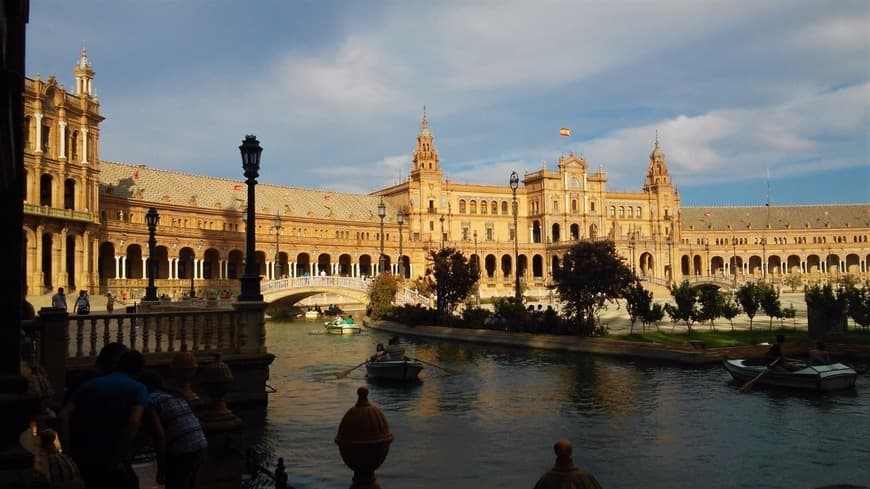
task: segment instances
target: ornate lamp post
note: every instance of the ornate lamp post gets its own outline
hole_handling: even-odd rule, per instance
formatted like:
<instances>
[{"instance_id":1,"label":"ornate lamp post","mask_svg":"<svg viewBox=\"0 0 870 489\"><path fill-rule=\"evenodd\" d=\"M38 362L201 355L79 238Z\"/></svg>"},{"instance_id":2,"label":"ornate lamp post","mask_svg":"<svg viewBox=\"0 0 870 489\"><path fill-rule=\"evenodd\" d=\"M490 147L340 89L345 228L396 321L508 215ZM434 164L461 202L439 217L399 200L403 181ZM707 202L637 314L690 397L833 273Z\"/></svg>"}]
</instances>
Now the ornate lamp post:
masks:
<instances>
[{"instance_id":1,"label":"ornate lamp post","mask_svg":"<svg viewBox=\"0 0 870 489\"><path fill-rule=\"evenodd\" d=\"M383 201L383 196L381 196L377 209L380 220L380 237L379 262L378 274L382 273L385 267L384 242L384 219L386 215L386 207Z\"/></svg>"},{"instance_id":2,"label":"ornate lamp post","mask_svg":"<svg viewBox=\"0 0 870 489\"><path fill-rule=\"evenodd\" d=\"M636 231L631 231L629 238L629 246L631 258L632 272L636 276L635 252L636 240Z\"/></svg>"},{"instance_id":3,"label":"ornate lamp post","mask_svg":"<svg viewBox=\"0 0 870 489\"><path fill-rule=\"evenodd\" d=\"M194 279L195 277L195 254L191 248L191 252L190 259L191 257L190 266L190 282L189 297L194 299L195 295Z\"/></svg>"},{"instance_id":4,"label":"ornate lamp post","mask_svg":"<svg viewBox=\"0 0 870 489\"><path fill-rule=\"evenodd\" d=\"M399 254L398 273L400 278L403 279L405 278L404 269L403 244L402 228L404 223L404 214L402 210L398 211L396 218L399 229Z\"/></svg>"},{"instance_id":5,"label":"ornate lamp post","mask_svg":"<svg viewBox=\"0 0 870 489\"><path fill-rule=\"evenodd\" d=\"M672 236L668 235L666 238L666 242L668 251L668 272L667 277L669 286L673 282L672 262L672 257L671 259L673 241Z\"/></svg>"},{"instance_id":6,"label":"ornate lamp post","mask_svg":"<svg viewBox=\"0 0 870 489\"><path fill-rule=\"evenodd\" d=\"M255 135L247 135L239 148L241 153L243 168L247 186L246 251L244 274L241 278L241 292L238 297L238 301L262 301L263 297L260 292L260 278L257 267L255 255L255 232L256 228L255 219L255 191L256 179L259 175L260 159L262 148Z\"/></svg>"},{"instance_id":7,"label":"ornate lamp post","mask_svg":"<svg viewBox=\"0 0 870 489\"><path fill-rule=\"evenodd\" d=\"M475 269L478 274L478 283L480 279L480 258L478 250L478 243L477 239L478 235L477 230L474 230L473 234L475 251ZM480 288L478 284L476 296L476 304L479 309L480 306Z\"/></svg>"},{"instance_id":8,"label":"ornate lamp post","mask_svg":"<svg viewBox=\"0 0 870 489\"><path fill-rule=\"evenodd\" d=\"M710 258L710 250L709 239L705 237L705 243L706 265L706 273L707 277L712 276L712 272Z\"/></svg>"},{"instance_id":9,"label":"ornate lamp post","mask_svg":"<svg viewBox=\"0 0 870 489\"><path fill-rule=\"evenodd\" d=\"M276 240L274 274L276 280L281 278L281 270L280 257L279 242L280 230L282 227L282 222L279 214L276 214L274 221L274 225L276 232Z\"/></svg>"},{"instance_id":10,"label":"ornate lamp post","mask_svg":"<svg viewBox=\"0 0 870 489\"><path fill-rule=\"evenodd\" d=\"M737 240L736 236L731 238L732 249L732 253L733 281L734 288L736 289L738 281L737 278L737 265L736 248Z\"/></svg>"},{"instance_id":11,"label":"ornate lamp post","mask_svg":"<svg viewBox=\"0 0 870 489\"><path fill-rule=\"evenodd\" d=\"M514 221L514 245L515 286L515 297L520 303L522 300L522 295L520 287L520 279L518 271L518 204L516 194L519 183L519 178L516 172L514 171L510 174L509 184L512 191L512 206Z\"/></svg>"},{"instance_id":12,"label":"ornate lamp post","mask_svg":"<svg viewBox=\"0 0 870 489\"><path fill-rule=\"evenodd\" d=\"M149 250L149 254L147 262L148 284L145 296L142 300L149 301L158 301L156 287L154 283L156 272L156 261L154 256L156 244L156 240L155 235L157 226L159 222L159 214L155 207L150 207L145 216L149 234L149 239L148 244Z\"/></svg>"},{"instance_id":13,"label":"ornate lamp post","mask_svg":"<svg viewBox=\"0 0 870 489\"><path fill-rule=\"evenodd\" d=\"M444 228L444 224L445 218L442 214L439 219L440 223L440 233L441 231L440 248L443 249L444 247L445 235Z\"/></svg>"}]
</instances>

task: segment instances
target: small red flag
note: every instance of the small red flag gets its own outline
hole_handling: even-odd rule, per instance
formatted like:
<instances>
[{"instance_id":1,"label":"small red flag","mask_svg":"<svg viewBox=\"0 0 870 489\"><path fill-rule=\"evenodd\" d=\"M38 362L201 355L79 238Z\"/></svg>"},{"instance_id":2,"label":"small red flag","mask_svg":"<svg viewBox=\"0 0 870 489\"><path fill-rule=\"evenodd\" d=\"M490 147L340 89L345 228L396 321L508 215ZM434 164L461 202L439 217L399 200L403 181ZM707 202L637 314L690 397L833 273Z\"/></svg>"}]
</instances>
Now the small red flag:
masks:
<instances>
[{"instance_id":1,"label":"small red flag","mask_svg":"<svg viewBox=\"0 0 870 489\"><path fill-rule=\"evenodd\" d=\"M138 180L139 178L140 173L138 169L134 172L134 180Z\"/></svg>"},{"instance_id":2,"label":"small red flag","mask_svg":"<svg viewBox=\"0 0 870 489\"><path fill-rule=\"evenodd\" d=\"M324 198L324 200L328 200L330 199L330 195L325 195Z\"/></svg>"},{"instance_id":3,"label":"small red flag","mask_svg":"<svg viewBox=\"0 0 870 489\"><path fill-rule=\"evenodd\" d=\"M711 212L708 211L704 213L704 216L708 217L711 216Z\"/></svg>"},{"instance_id":4,"label":"small red flag","mask_svg":"<svg viewBox=\"0 0 870 489\"><path fill-rule=\"evenodd\" d=\"M241 191L243 186L240 184L235 184L233 188L234 191Z\"/></svg>"}]
</instances>

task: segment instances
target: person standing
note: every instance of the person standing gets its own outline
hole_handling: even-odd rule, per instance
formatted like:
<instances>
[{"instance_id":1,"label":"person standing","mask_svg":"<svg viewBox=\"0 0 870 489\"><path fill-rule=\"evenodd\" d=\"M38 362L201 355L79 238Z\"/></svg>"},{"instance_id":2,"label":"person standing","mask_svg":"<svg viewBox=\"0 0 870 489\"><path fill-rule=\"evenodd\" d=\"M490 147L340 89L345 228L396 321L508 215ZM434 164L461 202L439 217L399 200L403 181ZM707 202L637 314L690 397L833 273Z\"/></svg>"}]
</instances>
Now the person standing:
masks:
<instances>
[{"instance_id":1,"label":"person standing","mask_svg":"<svg viewBox=\"0 0 870 489\"><path fill-rule=\"evenodd\" d=\"M65 292L63 287L59 287L56 294L52 295L52 308L67 310L68 308Z\"/></svg>"},{"instance_id":2,"label":"person standing","mask_svg":"<svg viewBox=\"0 0 870 489\"><path fill-rule=\"evenodd\" d=\"M90 306L89 297L85 290L81 290L78 297L74 303L74 307L76 314L83 315L89 314L90 310Z\"/></svg>"},{"instance_id":3,"label":"person standing","mask_svg":"<svg viewBox=\"0 0 870 489\"><path fill-rule=\"evenodd\" d=\"M199 472L207 456L207 440L199 420L194 414L187 400L165 387L161 376L153 371L146 371L139 377L149 391L149 405L146 411L147 426L155 438L155 446L157 454L157 484L165 484L166 489L196 489L199 485Z\"/></svg>"},{"instance_id":4,"label":"person standing","mask_svg":"<svg viewBox=\"0 0 870 489\"><path fill-rule=\"evenodd\" d=\"M144 368L144 358L138 351L130 350L121 355L111 373L94 378L81 385L73 394L61 414L64 451L69 453L78 466L82 477L88 489L138 489L138 479L130 463L131 448L133 440L141 425L143 415L148 403L147 387L133 378Z\"/></svg>"},{"instance_id":5,"label":"person standing","mask_svg":"<svg viewBox=\"0 0 870 489\"><path fill-rule=\"evenodd\" d=\"M109 292L107 295L106 309L108 313L112 313L114 309L115 297Z\"/></svg>"}]
</instances>

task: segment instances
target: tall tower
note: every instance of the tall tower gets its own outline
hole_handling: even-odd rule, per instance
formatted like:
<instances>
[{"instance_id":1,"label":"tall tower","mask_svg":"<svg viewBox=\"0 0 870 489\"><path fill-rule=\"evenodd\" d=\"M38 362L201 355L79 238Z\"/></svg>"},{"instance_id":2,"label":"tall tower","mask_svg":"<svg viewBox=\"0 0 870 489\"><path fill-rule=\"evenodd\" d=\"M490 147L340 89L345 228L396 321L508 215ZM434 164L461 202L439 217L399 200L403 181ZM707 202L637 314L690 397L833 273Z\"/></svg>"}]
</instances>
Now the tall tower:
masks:
<instances>
[{"instance_id":1,"label":"tall tower","mask_svg":"<svg viewBox=\"0 0 870 489\"><path fill-rule=\"evenodd\" d=\"M74 70L75 81L76 85L75 92L76 95L93 97L94 93L92 84L95 73L91 68L88 57L86 47L83 46L82 51Z\"/></svg>"},{"instance_id":2,"label":"tall tower","mask_svg":"<svg viewBox=\"0 0 870 489\"><path fill-rule=\"evenodd\" d=\"M665 159L665 155L660 146L658 133L656 133L655 145L650 157L647 175L643 190L649 192L657 192L666 189L672 189L672 185L670 180L668 168Z\"/></svg>"},{"instance_id":3,"label":"tall tower","mask_svg":"<svg viewBox=\"0 0 870 489\"><path fill-rule=\"evenodd\" d=\"M424 107L421 129L417 137L417 146L413 153L412 166L410 174L410 178L415 181L420 181L421 179L430 180L441 181L442 174L439 163L438 153L434 145L434 137L430 131L426 111Z\"/></svg>"}]
</instances>

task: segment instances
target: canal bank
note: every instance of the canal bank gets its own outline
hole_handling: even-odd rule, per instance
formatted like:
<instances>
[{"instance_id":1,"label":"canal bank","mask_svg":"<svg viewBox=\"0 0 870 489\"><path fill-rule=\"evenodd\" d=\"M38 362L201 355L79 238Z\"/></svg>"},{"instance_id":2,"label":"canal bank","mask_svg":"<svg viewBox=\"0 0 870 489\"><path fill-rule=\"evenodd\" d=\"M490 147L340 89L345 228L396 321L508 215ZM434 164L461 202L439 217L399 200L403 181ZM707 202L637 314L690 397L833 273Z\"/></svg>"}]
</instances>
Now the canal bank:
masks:
<instances>
[{"instance_id":1,"label":"canal bank","mask_svg":"<svg viewBox=\"0 0 870 489\"><path fill-rule=\"evenodd\" d=\"M688 342L681 344L645 343L619 340L608 338L537 334L479 329L471 329L424 325L411 326L388 321L376 321L366 317L363 324L368 328L398 334L449 340L555 350L579 352L613 357L634 358L693 365L716 364L730 358L761 358L767 350L766 345L711 348L706 348L701 342ZM870 347L863 345L844 345L832 344L827 347L835 359L846 359L864 362L870 361ZM809 343L804 341L791 344L787 352L797 357L808 351Z\"/></svg>"}]
</instances>

